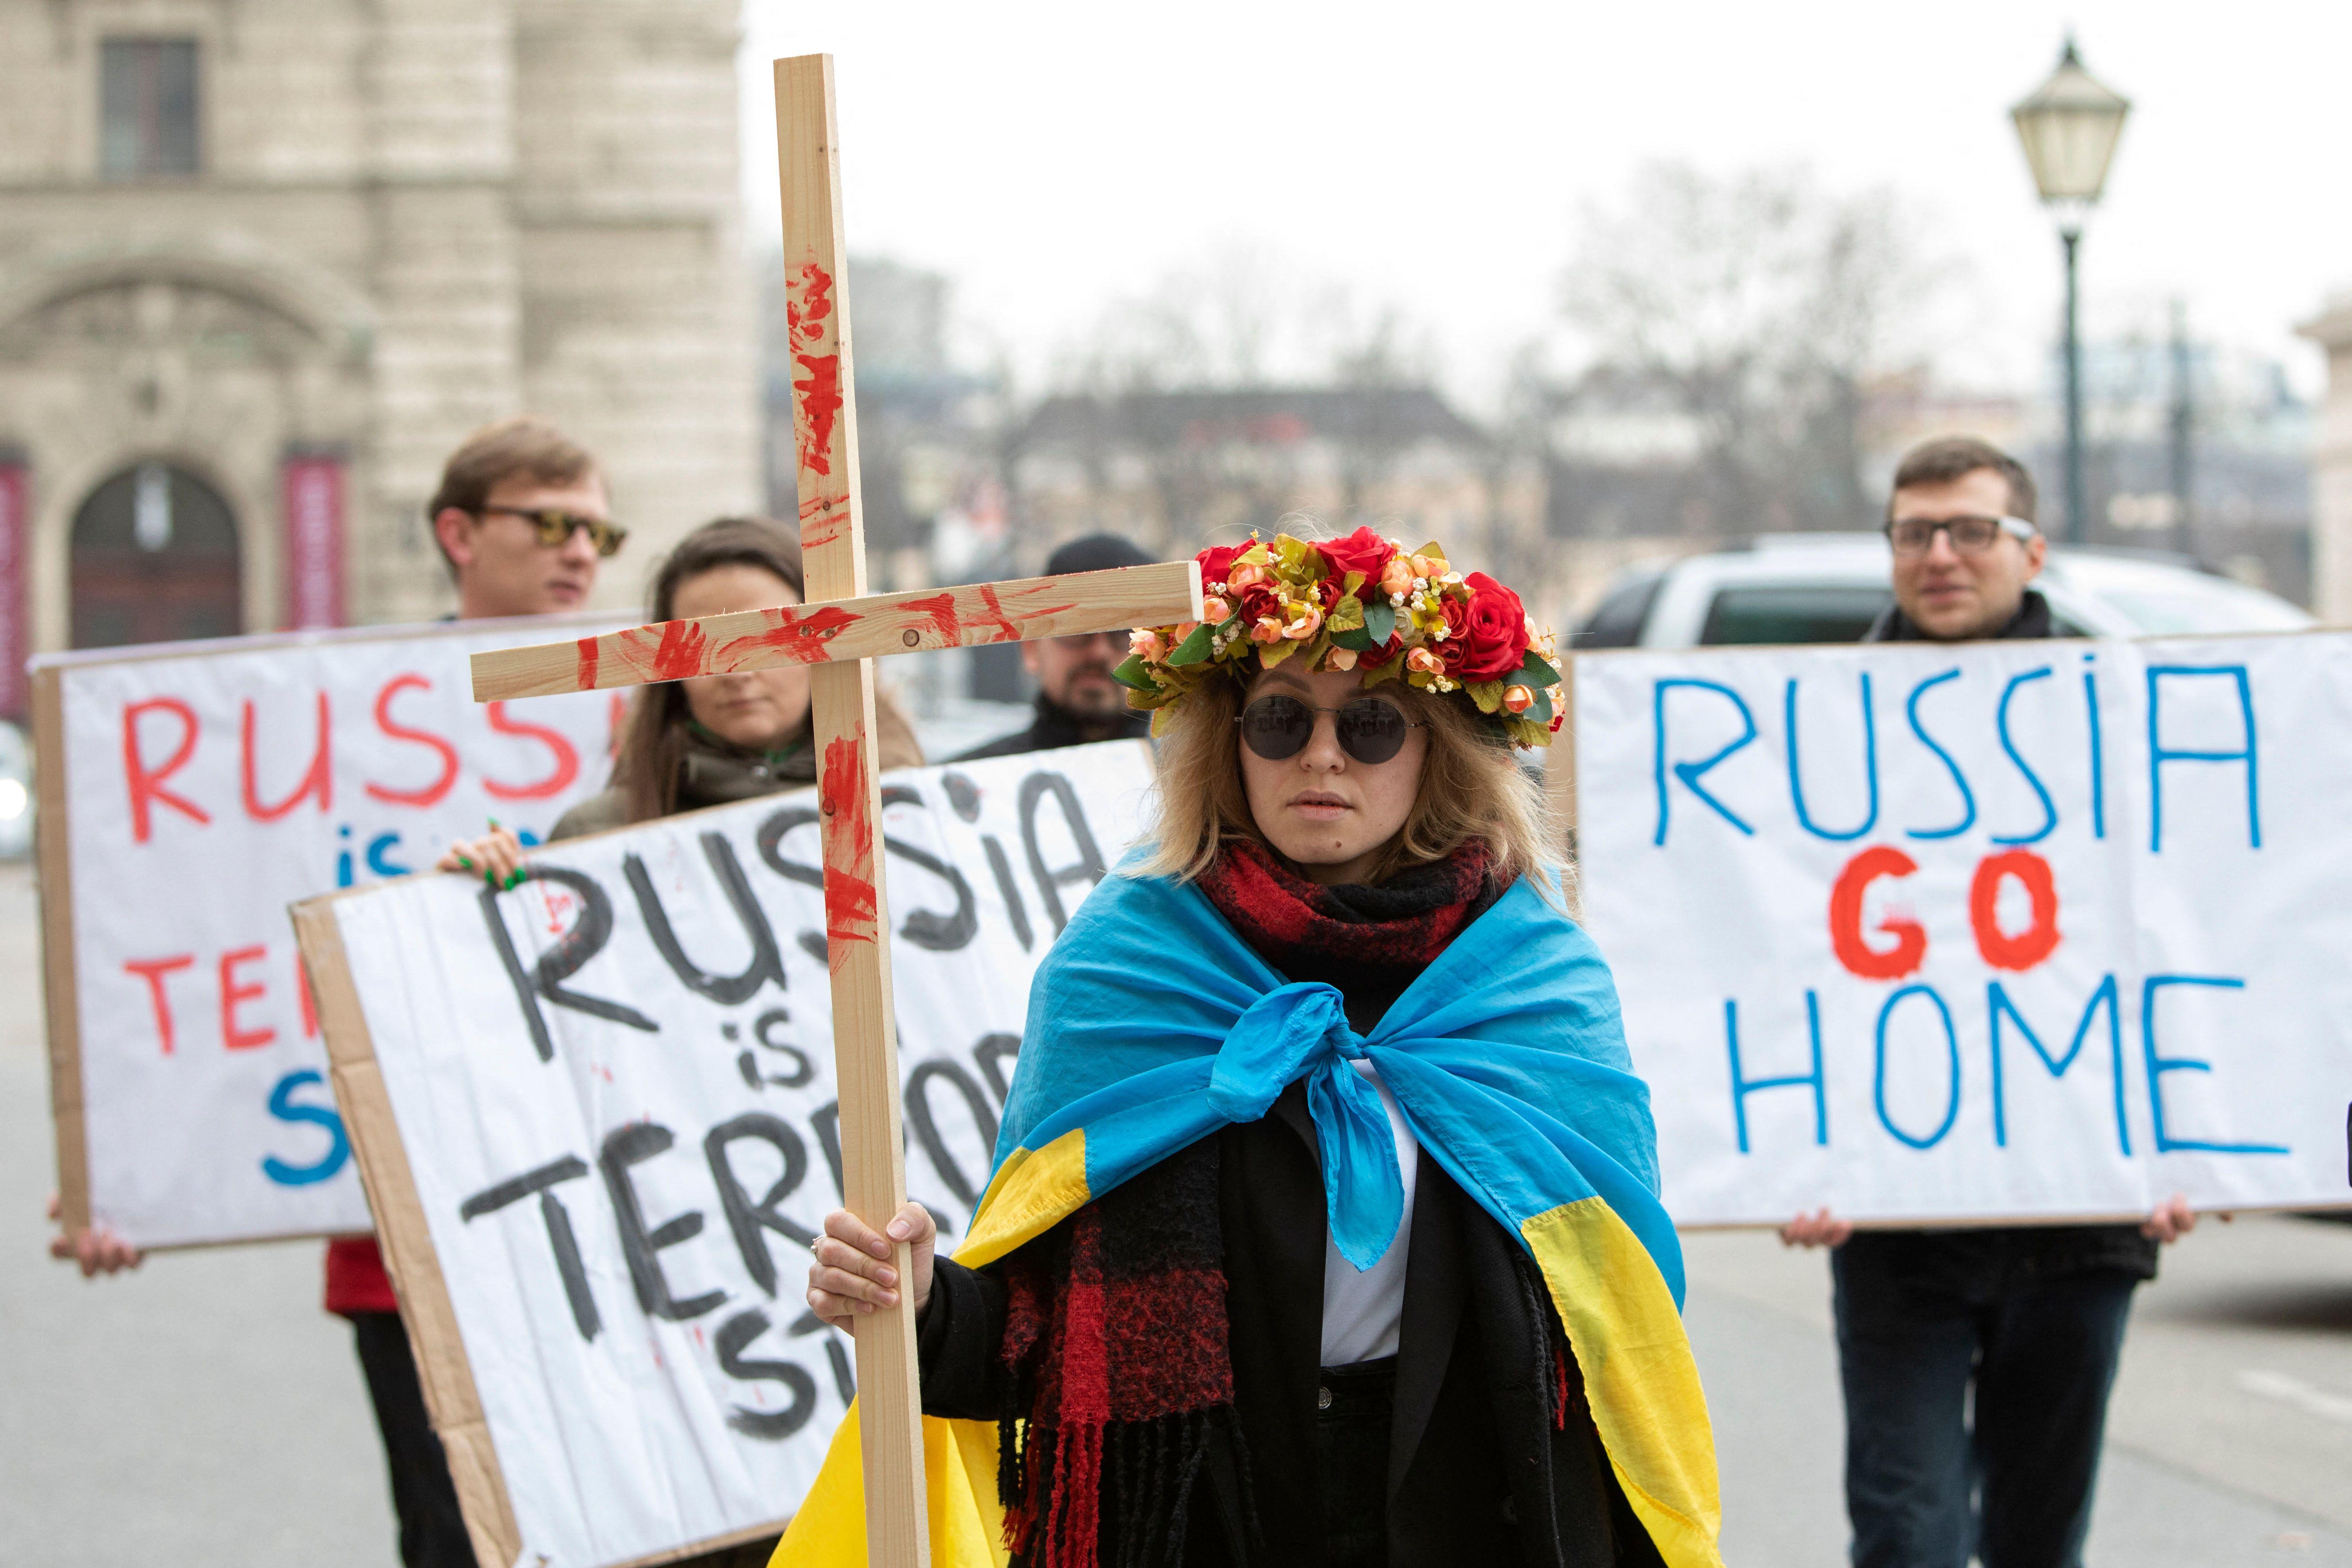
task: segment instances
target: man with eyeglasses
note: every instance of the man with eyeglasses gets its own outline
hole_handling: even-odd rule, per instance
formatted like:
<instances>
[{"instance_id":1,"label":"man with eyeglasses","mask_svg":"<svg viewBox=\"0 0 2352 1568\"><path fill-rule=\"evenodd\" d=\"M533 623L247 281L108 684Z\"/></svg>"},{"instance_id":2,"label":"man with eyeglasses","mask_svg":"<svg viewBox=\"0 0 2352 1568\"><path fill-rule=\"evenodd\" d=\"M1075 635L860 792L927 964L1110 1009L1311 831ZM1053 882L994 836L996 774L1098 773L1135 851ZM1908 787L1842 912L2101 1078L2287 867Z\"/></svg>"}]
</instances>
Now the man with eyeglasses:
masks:
<instances>
[{"instance_id":1,"label":"man with eyeglasses","mask_svg":"<svg viewBox=\"0 0 2352 1568\"><path fill-rule=\"evenodd\" d=\"M1150 731L1150 715L1129 709L1125 690L1110 674L1129 655L1127 632L1105 632L1023 642L1019 645L1024 667L1038 684L1034 721L1025 729L976 748L953 760L965 761L1015 754L1097 742L1146 736ZM1154 559L1127 539L1099 532L1065 542L1048 557L1044 574L1051 576L1150 564Z\"/></svg>"},{"instance_id":2,"label":"man with eyeglasses","mask_svg":"<svg viewBox=\"0 0 2352 1568\"><path fill-rule=\"evenodd\" d=\"M450 457L425 515L458 591L457 619L522 616L581 609L593 586L599 563L619 549L625 532L610 521L603 476L593 456L541 419L520 416L478 429ZM476 1562L442 1445L432 1428L398 1304L373 1234L330 1238L325 1261L324 1308L349 1321L385 1449L404 1568L472 1568ZM100 1228L54 1237L51 1256L78 1261L85 1277L140 1267L142 1253Z\"/></svg>"},{"instance_id":3,"label":"man with eyeglasses","mask_svg":"<svg viewBox=\"0 0 2352 1568\"><path fill-rule=\"evenodd\" d=\"M521 616L584 608L601 562L619 550L626 532L611 521L604 480L593 457L543 420L521 416L477 431L451 458L427 511L431 530L458 589L458 619Z\"/></svg>"},{"instance_id":4,"label":"man with eyeglasses","mask_svg":"<svg viewBox=\"0 0 2352 1568\"><path fill-rule=\"evenodd\" d=\"M1860 1232L1824 1208L1781 1227L1783 1244L1832 1247L1833 1306L1846 1415L1845 1482L1854 1568L1963 1568L1974 1552L1986 1568L2078 1568L2088 1527L2106 1408L2134 1289L2157 1273L2158 1246L2189 1232L2196 1216L2177 1194L2141 1224ZM1895 601L1865 635L1865 642L2045 638L2054 635L2048 603L2028 585L2043 566L2048 544L2034 521L2034 482L2020 462L1985 441L1954 437L1916 447L1897 466L1886 520Z\"/></svg>"},{"instance_id":5,"label":"man with eyeglasses","mask_svg":"<svg viewBox=\"0 0 2352 1568\"><path fill-rule=\"evenodd\" d=\"M457 619L526 616L583 609L602 563L620 549L625 531L611 522L604 480L593 456L541 418L517 416L491 424L470 436L448 459L425 517L457 588ZM385 1449L404 1568L471 1568L476 1561L442 1445L431 1426L408 1338L373 1236L337 1237L327 1244L325 1308L349 1321Z\"/></svg>"}]
</instances>

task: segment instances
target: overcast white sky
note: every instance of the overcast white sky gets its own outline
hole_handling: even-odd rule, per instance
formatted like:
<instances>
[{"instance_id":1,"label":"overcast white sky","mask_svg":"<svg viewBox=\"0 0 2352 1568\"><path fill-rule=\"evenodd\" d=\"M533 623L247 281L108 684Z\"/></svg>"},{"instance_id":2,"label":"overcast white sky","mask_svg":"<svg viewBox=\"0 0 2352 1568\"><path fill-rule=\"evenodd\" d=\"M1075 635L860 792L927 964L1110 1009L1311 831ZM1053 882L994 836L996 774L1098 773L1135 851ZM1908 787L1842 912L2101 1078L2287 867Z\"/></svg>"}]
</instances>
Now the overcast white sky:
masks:
<instances>
[{"instance_id":1,"label":"overcast white sky","mask_svg":"<svg viewBox=\"0 0 2352 1568\"><path fill-rule=\"evenodd\" d=\"M752 236L772 248L777 225L770 58L824 49L835 55L850 245L943 270L956 279L959 311L1011 349L1030 375L1113 299L1235 247L1271 253L1296 277L1343 284L1363 306L1400 306L1435 340L1451 384L1477 401L1510 348L1545 326L1582 201L1617 196L1645 160L1684 158L1714 171L1801 162L1834 188L1892 185L1921 217L1927 249L1964 263L1966 317L1948 344L1952 373L1972 381L2030 381L2056 320L2060 258L2004 110L2047 74L2071 26L2091 70L2135 102L2104 200L2084 247L2090 325L2151 320L2178 293L2200 333L2285 358L2306 391L2321 384L2319 355L2291 331L2352 279L2351 5L2280 0L2193 5L2121 0L1638 5L1186 0L1182 5L746 0L743 61L744 178Z\"/></svg>"}]
</instances>

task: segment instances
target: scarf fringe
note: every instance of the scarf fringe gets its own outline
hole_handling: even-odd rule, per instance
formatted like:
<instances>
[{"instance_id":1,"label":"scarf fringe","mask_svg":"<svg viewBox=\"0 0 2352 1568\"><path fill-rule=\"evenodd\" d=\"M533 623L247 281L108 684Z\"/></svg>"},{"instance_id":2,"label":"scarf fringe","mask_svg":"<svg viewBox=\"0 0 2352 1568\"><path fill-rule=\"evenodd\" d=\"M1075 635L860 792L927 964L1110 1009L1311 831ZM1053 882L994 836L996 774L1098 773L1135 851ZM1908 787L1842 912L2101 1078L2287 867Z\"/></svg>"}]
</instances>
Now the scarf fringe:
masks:
<instances>
[{"instance_id":1,"label":"scarf fringe","mask_svg":"<svg viewBox=\"0 0 2352 1568\"><path fill-rule=\"evenodd\" d=\"M1263 1545L1244 1440L1230 1405L1149 1420L1050 1430L1034 1424L1000 1423L999 1498L1006 1507L1004 1545L1024 1568L1094 1568L1099 1561L1118 1568L1148 1568L1181 1563L1193 1494L1217 1430L1227 1433L1238 1465L1245 1530L1254 1547ZM1108 1484L1112 1509L1107 1521L1101 1503ZM1113 1539L1102 1540L1108 1524Z\"/></svg>"}]
</instances>

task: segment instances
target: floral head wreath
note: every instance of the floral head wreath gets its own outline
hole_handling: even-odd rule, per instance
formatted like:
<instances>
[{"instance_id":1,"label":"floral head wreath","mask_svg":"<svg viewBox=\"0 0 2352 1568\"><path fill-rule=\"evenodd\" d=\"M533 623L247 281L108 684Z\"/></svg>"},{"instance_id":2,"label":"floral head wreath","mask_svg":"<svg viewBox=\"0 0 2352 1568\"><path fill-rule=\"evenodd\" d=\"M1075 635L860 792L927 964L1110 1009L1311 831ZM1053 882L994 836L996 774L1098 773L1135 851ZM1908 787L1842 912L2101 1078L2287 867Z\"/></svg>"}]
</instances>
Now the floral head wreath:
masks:
<instances>
[{"instance_id":1,"label":"floral head wreath","mask_svg":"<svg viewBox=\"0 0 2352 1568\"><path fill-rule=\"evenodd\" d=\"M1551 636L1530 622L1517 593L1482 573L1455 573L1437 544L1409 552L1367 527L1339 540L1309 542L1285 535L1200 552L1205 617L1199 623L1134 630L1129 658L1114 671L1134 709L1162 711L1221 675L1241 679L1297 658L1311 672L1360 670L1366 689L1398 679L1432 694L1461 693L1502 737L1521 747L1548 746L1564 718Z\"/></svg>"}]
</instances>

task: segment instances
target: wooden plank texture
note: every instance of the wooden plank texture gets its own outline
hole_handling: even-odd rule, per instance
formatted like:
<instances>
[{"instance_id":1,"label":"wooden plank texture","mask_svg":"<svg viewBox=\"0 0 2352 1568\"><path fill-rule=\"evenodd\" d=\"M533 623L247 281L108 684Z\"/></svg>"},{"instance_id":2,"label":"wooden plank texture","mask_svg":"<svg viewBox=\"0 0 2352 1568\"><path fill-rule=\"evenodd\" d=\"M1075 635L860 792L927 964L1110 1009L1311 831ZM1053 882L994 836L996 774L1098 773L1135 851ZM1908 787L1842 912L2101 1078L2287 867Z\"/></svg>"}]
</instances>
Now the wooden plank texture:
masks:
<instances>
[{"instance_id":1,"label":"wooden plank texture","mask_svg":"<svg viewBox=\"0 0 2352 1568\"><path fill-rule=\"evenodd\" d=\"M521 1549L520 1530L497 1458L466 1351L348 963L334 906L343 894L305 901L292 908L292 923L321 1025L336 1102L347 1123L386 1269L394 1284L434 1429L442 1441L479 1568L512 1568Z\"/></svg>"},{"instance_id":2,"label":"wooden plank texture","mask_svg":"<svg viewBox=\"0 0 2352 1568\"><path fill-rule=\"evenodd\" d=\"M69 1235L89 1227L90 1215L83 1077L80 1064L69 844L69 793L67 784L61 670L49 667L34 672L30 692L36 776L36 849L43 951L43 974L49 1074L61 1227Z\"/></svg>"},{"instance_id":3,"label":"wooden plank texture","mask_svg":"<svg viewBox=\"0 0 2352 1568\"><path fill-rule=\"evenodd\" d=\"M869 656L827 663L812 671L812 720L819 754L824 891L845 1208L879 1229L906 1201L888 943L877 936L890 930L877 838L881 809L875 751L874 668ZM799 510L809 614L821 616L825 602L860 599L866 584L832 61L821 54L777 61L774 67ZM868 1560L873 1568L927 1568L929 1553L913 1312L902 1298L900 1306L860 1316L855 1330ZM892 1258L901 1281L910 1277L909 1248L898 1245Z\"/></svg>"},{"instance_id":4,"label":"wooden plank texture","mask_svg":"<svg viewBox=\"0 0 2352 1568\"><path fill-rule=\"evenodd\" d=\"M598 637L478 653L471 659L474 699L483 702L746 671L789 663L828 665L885 655L1195 621L1202 616L1199 564L1190 561L1098 572L848 598L822 592L813 556L808 565L811 603L803 605L750 610L629 628Z\"/></svg>"}]
</instances>

